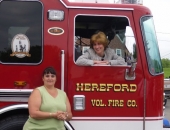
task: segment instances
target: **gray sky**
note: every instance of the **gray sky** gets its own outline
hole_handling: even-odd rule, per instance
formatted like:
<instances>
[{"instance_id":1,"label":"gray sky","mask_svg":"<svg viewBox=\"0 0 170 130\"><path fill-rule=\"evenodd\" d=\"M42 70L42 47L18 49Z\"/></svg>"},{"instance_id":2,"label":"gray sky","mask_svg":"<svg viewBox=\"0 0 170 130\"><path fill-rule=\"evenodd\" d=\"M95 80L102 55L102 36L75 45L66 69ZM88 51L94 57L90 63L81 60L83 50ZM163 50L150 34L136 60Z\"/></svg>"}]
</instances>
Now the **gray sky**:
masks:
<instances>
[{"instance_id":1,"label":"gray sky","mask_svg":"<svg viewBox=\"0 0 170 130\"><path fill-rule=\"evenodd\" d=\"M143 5L149 7L152 12L154 20L156 32L157 34L158 43L160 51L161 57L162 58L169 58L170 60L170 15L169 17L170 11L170 0L143 0Z\"/></svg>"}]
</instances>

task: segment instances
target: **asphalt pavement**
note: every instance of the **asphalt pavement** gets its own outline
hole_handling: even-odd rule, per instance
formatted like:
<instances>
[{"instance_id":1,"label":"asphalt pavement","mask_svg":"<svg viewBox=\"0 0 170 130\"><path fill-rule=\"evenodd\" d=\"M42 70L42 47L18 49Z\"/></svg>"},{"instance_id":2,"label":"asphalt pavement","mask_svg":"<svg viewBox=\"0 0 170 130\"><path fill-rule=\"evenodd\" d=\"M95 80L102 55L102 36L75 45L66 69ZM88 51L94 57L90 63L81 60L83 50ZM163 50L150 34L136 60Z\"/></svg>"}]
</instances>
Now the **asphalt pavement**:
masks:
<instances>
[{"instance_id":1,"label":"asphalt pavement","mask_svg":"<svg viewBox=\"0 0 170 130\"><path fill-rule=\"evenodd\" d=\"M164 115L166 119L168 119L170 123L170 98L169 100L168 98L167 103L165 107L165 112L164 110L165 114L166 115ZM170 130L170 128L163 128L163 130Z\"/></svg>"},{"instance_id":2,"label":"asphalt pavement","mask_svg":"<svg viewBox=\"0 0 170 130\"><path fill-rule=\"evenodd\" d=\"M169 120L170 122L170 98L169 100L168 98L167 103L165 107L165 118Z\"/></svg>"}]
</instances>

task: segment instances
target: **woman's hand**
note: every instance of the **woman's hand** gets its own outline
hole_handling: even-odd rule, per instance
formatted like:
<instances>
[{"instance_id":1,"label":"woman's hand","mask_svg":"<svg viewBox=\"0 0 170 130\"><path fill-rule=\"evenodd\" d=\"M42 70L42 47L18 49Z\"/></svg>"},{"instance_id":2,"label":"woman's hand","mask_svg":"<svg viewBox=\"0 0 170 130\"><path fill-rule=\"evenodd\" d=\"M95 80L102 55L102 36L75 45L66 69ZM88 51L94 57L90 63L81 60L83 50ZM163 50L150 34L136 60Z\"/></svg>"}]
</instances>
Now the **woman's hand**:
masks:
<instances>
[{"instance_id":1,"label":"woman's hand","mask_svg":"<svg viewBox=\"0 0 170 130\"><path fill-rule=\"evenodd\" d=\"M72 115L70 103L68 97L66 99L66 112L62 111L58 111L55 113L53 113L52 117L59 120L67 120L68 121L72 119Z\"/></svg>"},{"instance_id":2,"label":"woman's hand","mask_svg":"<svg viewBox=\"0 0 170 130\"><path fill-rule=\"evenodd\" d=\"M53 114L53 117L59 120L66 120L67 117L66 116L65 112L59 111L57 111L57 112Z\"/></svg>"},{"instance_id":3,"label":"woman's hand","mask_svg":"<svg viewBox=\"0 0 170 130\"><path fill-rule=\"evenodd\" d=\"M110 64L109 61L94 61L94 64L97 65L109 65Z\"/></svg>"}]
</instances>

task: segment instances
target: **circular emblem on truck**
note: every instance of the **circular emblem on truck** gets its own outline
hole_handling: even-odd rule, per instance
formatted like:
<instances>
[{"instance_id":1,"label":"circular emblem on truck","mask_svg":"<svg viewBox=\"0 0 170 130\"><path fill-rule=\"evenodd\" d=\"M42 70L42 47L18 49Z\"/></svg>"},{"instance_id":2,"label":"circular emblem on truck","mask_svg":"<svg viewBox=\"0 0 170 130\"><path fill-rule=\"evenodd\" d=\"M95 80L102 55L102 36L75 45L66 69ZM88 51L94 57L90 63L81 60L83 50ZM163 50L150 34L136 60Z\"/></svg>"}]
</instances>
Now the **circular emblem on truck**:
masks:
<instances>
[{"instance_id":1,"label":"circular emblem on truck","mask_svg":"<svg viewBox=\"0 0 170 130\"><path fill-rule=\"evenodd\" d=\"M29 54L30 46L30 42L27 36L23 34L18 34L14 36L11 43L12 54L9 55L11 56L15 56L19 58L24 58L25 56L30 57L32 56Z\"/></svg>"},{"instance_id":2,"label":"circular emblem on truck","mask_svg":"<svg viewBox=\"0 0 170 130\"><path fill-rule=\"evenodd\" d=\"M61 28L57 27L53 27L48 29L48 33L52 35L60 35L64 33L64 30Z\"/></svg>"}]
</instances>

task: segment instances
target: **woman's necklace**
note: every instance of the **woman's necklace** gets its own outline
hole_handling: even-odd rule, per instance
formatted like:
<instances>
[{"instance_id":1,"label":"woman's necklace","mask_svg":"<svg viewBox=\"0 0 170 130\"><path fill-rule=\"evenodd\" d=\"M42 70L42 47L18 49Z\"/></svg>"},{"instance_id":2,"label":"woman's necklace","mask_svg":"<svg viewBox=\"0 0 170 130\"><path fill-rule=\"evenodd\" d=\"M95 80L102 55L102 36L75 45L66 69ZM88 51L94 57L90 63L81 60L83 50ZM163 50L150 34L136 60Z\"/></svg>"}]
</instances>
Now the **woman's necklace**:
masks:
<instances>
[{"instance_id":1,"label":"woman's necklace","mask_svg":"<svg viewBox=\"0 0 170 130\"><path fill-rule=\"evenodd\" d=\"M105 54L104 54L101 59L101 61L104 61Z\"/></svg>"},{"instance_id":2,"label":"woman's necklace","mask_svg":"<svg viewBox=\"0 0 170 130\"><path fill-rule=\"evenodd\" d=\"M95 53L97 61L101 61L99 60L104 61L105 54L105 52L103 56L100 56L96 53Z\"/></svg>"}]
</instances>

